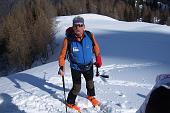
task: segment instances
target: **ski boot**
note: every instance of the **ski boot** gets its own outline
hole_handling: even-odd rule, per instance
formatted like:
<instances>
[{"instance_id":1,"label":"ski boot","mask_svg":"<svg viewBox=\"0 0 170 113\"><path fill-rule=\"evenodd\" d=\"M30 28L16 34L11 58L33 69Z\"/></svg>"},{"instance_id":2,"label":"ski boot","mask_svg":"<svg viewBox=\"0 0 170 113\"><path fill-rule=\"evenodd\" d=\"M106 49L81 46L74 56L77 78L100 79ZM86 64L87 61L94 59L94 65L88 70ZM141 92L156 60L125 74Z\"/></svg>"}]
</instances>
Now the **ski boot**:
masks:
<instances>
[{"instance_id":1,"label":"ski boot","mask_svg":"<svg viewBox=\"0 0 170 113\"><path fill-rule=\"evenodd\" d=\"M92 103L93 107L96 107L101 105L101 103L93 96L87 96L87 99Z\"/></svg>"},{"instance_id":2,"label":"ski boot","mask_svg":"<svg viewBox=\"0 0 170 113\"><path fill-rule=\"evenodd\" d=\"M79 107L74 104L67 104L68 107L78 112L78 113L82 112L80 110L80 107Z\"/></svg>"}]
</instances>

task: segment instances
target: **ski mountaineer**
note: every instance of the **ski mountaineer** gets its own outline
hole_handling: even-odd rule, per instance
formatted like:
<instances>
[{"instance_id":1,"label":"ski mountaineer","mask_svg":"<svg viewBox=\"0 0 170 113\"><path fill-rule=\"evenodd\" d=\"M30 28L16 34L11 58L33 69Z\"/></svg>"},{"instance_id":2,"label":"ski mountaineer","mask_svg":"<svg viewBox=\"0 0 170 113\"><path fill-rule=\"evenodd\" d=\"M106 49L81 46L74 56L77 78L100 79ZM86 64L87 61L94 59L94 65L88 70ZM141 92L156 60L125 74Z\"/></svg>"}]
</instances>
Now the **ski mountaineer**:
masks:
<instances>
[{"instance_id":1,"label":"ski mountaineer","mask_svg":"<svg viewBox=\"0 0 170 113\"><path fill-rule=\"evenodd\" d=\"M64 76L65 66L65 61L67 54L69 59L71 71L73 85L72 88L69 93L67 99L67 103L66 103L68 107L80 112L80 106L79 108L76 104L75 106L75 101L77 96L80 91L81 87L81 75L82 73L84 77L86 82L87 95L87 99L91 102L94 107L100 105L100 103L95 97L95 89L93 79L94 72L93 71L93 54L95 54L96 61L95 64L97 68L101 67L102 63L99 46L97 43L93 33L90 32L85 30L85 28L84 19L80 16L75 16L73 20L73 26L68 28L66 31L66 36L64 39L63 46L60 52L59 59L59 68L60 66L58 73L59 75Z\"/></svg>"}]
</instances>

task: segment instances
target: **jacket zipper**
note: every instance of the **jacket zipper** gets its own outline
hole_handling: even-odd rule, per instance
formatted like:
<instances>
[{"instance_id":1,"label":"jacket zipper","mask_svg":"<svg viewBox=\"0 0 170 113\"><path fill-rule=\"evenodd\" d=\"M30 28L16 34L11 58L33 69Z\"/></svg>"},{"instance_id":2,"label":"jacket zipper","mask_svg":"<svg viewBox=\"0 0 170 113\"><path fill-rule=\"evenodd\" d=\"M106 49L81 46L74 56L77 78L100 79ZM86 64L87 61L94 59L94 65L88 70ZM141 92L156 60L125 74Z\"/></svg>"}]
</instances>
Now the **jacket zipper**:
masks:
<instances>
[{"instance_id":1,"label":"jacket zipper","mask_svg":"<svg viewBox=\"0 0 170 113\"><path fill-rule=\"evenodd\" d=\"M83 55L84 65L85 63L84 52L84 48L82 42L81 43ZM82 39L82 41L83 41L83 40Z\"/></svg>"}]
</instances>

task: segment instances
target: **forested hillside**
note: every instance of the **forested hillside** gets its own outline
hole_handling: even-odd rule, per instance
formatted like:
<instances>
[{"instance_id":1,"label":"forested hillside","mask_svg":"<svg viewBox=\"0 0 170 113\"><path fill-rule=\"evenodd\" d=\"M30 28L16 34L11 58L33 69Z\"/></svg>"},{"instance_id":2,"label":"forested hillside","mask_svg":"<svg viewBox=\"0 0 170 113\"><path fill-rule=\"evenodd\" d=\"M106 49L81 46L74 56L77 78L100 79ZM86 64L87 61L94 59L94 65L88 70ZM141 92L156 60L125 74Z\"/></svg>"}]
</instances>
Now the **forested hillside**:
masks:
<instances>
[{"instance_id":1,"label":"forested hillside","mask_svg":"<svg viewBox=\"0 0 170 113\"><path fill-rule=\"evenodd\" d=\"M90 13L95 13L104 15L123 21L136 21L170 25L170 1L166 0L1 0L0 3L0 64L0 72L7 74L10 70L18 71L27 69L31 68L33 62L34 62L40 58L42 63L46 63L46 60L49 58L47 49L48 51L49 47L52 53L54 49L53 42L54 38L52 28L52 23L51 19L56 16L71 15L75 14Z\"/></svg>"}]
</instances>

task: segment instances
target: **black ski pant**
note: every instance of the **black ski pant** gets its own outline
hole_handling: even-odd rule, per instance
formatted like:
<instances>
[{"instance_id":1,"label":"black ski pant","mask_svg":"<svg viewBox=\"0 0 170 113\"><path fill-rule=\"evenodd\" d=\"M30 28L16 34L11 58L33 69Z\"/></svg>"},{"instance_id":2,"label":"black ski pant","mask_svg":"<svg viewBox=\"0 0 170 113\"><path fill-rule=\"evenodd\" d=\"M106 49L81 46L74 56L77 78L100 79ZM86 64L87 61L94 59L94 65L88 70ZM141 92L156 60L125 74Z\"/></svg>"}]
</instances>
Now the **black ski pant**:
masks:
<instances>
[{"instance_id":1,"label":"black ski pant","mask_svg":"<svg viewBox=\"0 0 170 113\"><path fill-rule=\"evenodd\" d=\"M72 79L73 83L73 86L68 95L67 99L67 103L70 104L75 104L75 101L77 96L80 91L81 87L81 75L82 73L84 77L86 82L87 95L90 96L95 96L95 91L93 79L93 65L90 70L84 71L80 71L72 69L71 70Z\"/></svg>"}]
</instances>

